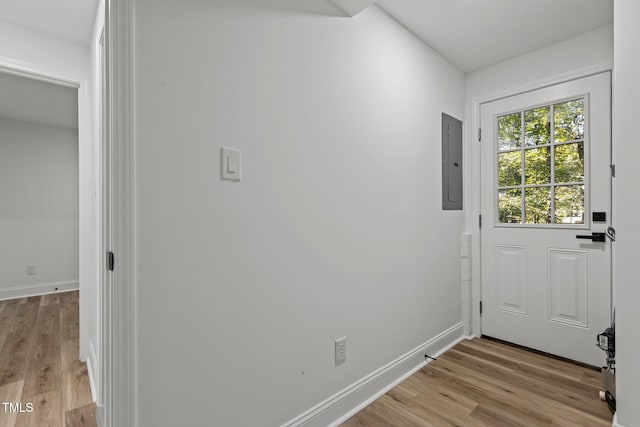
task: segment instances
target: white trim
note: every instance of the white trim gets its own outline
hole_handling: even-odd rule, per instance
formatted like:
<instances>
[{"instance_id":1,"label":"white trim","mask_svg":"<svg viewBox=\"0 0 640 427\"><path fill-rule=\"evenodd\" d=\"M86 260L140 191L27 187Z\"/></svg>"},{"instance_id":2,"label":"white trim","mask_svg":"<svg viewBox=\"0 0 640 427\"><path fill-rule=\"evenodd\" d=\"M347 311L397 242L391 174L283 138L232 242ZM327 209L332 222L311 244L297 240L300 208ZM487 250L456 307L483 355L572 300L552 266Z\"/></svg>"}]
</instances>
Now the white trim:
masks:
<instances>
[{"instance_id":1,"label":"white trim","mask_svg":"<svg viewBox=\"0 0 640 427\"><path fill-rule=\"evenodd\" d=\"M78 171L79 185L78 189L79 201L78 211L79 217L79 252L78 256L79 262L79 274L82 285L83 291L92 283L91 266L95 261L90 256L95 248L90 244L93 240L89 225L92 221L91 197L90 178L92 174L91 159L92 146L91 135L91 106L89 98L90 94L90 81L86 79L78 89L78 135L79 139L78 152L79 166ZM89 327L87 322L89 310L86 292L80 292L79 301L79 355L81 360L85 360L88 356Z\"/></svg>"},{"instance_id":2,"label":"white trim","mask_svg":"<svg viewBox=\"0 0 640 427\"><path fill-rule=\"evenodd\" d=\"M320 403L284 424L283 427L312 426L337 426L351 417L395 386L426 365L425 354L437 357L464 339L463 333L464 325L460 322L439 334L393 361L352 384Z\"/></svg>"},{"instance_id":3,"label":"white trim","mask_svg":"<svg viewBox=\"0 0 640 427\"><path fill-rule=\"evenodd\" d=\"M612 427L625 427L623 426L617 422L617 413L618 412L614 413L612 424Z\"/></svg>"},{"instance_id":4,"label":"white trim","mask_svg":"<svg viewBox=\"0 0 640 427\"><path fill-rule=\"evenodd\" d=\"M0 288L0 301L37 296L56 293L60 293L79 290L79 282L77 278L76 280L36 284L26 285L22 285L5 288Z\"/></svg>"},{"instance_id":5,"label":"white trim","mask_svg":"<svg viewBox=\"0 0 640 427\"><path fill-rule=\"evenodd\" d=\"M472 312L470 330L474 337L480 337L482 333L481 324L481 317L478 309L481 299L481 233L477 219L481 211L480 199L481 185L481 152L475 131L471 131L472 137L468 140L471 144L471 160L468 164L471 171L466 171L471 178L470 182L472 186L469 190L469 194L474 194L470 204L470 224L466 224L468 230L472 235L472 254L479 254L479 256L472 256L471 304ZM558 74L528 83L477 97L471 101L471 130L478 130L481 124L480 113L480 108L482 104L567 82L606 72L610 72L613 68L613 62L607 61ZM488 222L485 217L484 221L486 227Z\"/></svg>"},{"instance_id":6,"label":"white trim","mask_svg":"<svg viewBox=\"0 0 640 427\"><path fill-rule=\"evenodd\" d=\"M73 88L80 88L80 83L77 79L64 76L52 71L40 68L32 64L21 62L4 57L0 57L0 72L13 75L32 79L45 82Z\"/></svg>"},{"instance_id":7,"label":"white trim","mask_svg":"<svg viewBox=\"0 0 640 427\"><path fill-rule=\"evenodd\" d=\"M96 423L98 427L104 427L106 426L105 422L106 416L105 417L106 409L103 405L96 405Z\"/></svg>"},{"instance_id":8,"label":"white trim","mask_svg":"<svg viewBox=\"0 0 640 427\"><path fill-rule=\"evenodd\" d=\"M96 405L96 423L98 427L105 427L105 417L106 410L104 406L102 405Z\"/></svg>"},{"instance_id":9,"label":"white trim","mask_svg":"<svg viewBox=\"0 0 640 427\"><path fill-rule=\"evenodd\" d=\"M529 83L498 91L477 98L473 101L480 104L495 101L500 99L517 95L575 80L614 70L612 61L606 61L601 63L588 66L568 72L563 73L534 81Z\"/></svg>"},{"instance_id":10,"label":"white trim","mask_svg":"<svg viewBox=\"0 0 640 427\"><path fill-rule=\"evenodd\" d=\"M106 427L128 426L137 427L136 322L136 267L135 246L136 226L135 222L134 173L134 91L134 2L127 0L107 0L105 20L106 92L106 134L111 153L110 178L111 206L106 207L112 215L110 221L113 233L113 240L109 246L115 255L115 269L112 274L111 291L106 291L102 303L106 318L101 328L107 344L103 346L102 371L104 375L103 388L104 419L99 422Z\"/></svg>"},{"instance_id":11,"label":"white trim","mask_svg":"<svg viewBox=\"0 0 640 427\"><path fill-rule=\"evenodd\" d=\"M96 153L94 166L96 171L95 191L96 195L95 199L97 216L96 229L97 254L99 262L96 270L97 280L100 286L96 293L96 304L98 308L97 325L97 335L99 339L96 343L99 350L95 355L95 375L98 380L96 384L96 405L101 406L104 402L103 398L105 386L104 355L110 347L110 342L106 335L105 322L109 320L108 313L103 302L108 283L107 278L107 266L105 261L106 253L104 227L106 220L106 200L104 191L105 179L105 131L105 90L105 64L104 53L105 13L105 0L99 0L96 13L90 49L92 55L91 60L92 64L94 121L96 126L93 130L94 141Z\"/></svg>"},{"instance_id":12,"label":"white trim","mask_svg":"<svg viewBox=\"0 0 640 427\"><path fill-rule=\"evenodd\" d=\"M86 361L88 374L89 378L90 389L93 403L97 402L96 401L96 385L94 373L94 367L93 363L96 359L96 355L94 347L92 342L89 342L89 356Z\"/></svg>"}]
</instances>

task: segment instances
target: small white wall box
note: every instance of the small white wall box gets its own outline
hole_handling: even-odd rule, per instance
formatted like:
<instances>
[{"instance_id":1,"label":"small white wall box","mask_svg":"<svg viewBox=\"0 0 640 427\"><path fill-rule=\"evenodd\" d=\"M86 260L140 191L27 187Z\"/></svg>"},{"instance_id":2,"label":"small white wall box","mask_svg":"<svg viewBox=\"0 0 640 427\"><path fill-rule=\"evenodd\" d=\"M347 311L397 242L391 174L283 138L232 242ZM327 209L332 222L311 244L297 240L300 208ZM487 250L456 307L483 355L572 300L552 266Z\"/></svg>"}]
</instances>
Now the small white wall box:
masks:
<instances>
[{"instance_id":1,"label":"small white wall box","mask_svg":"<svg viewBox=\"0 0 640 427\"><path fill-rule=\"evenodd\" d=\"M221 176L223 180L227 180L238 181L241 179L241 151L238 149L222 147L221 150L221 166L222 172Z\"/></svg>"}]
</instances>

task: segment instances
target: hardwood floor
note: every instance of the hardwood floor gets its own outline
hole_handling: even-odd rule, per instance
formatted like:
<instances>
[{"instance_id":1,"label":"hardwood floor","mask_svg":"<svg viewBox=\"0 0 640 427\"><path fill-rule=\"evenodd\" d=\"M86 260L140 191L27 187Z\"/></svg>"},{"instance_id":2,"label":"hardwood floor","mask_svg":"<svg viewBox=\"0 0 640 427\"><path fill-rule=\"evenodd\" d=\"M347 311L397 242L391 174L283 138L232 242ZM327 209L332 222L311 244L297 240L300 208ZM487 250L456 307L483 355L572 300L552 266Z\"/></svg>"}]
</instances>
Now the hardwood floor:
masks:
<instances>
[{"instance_id":1,"label":"hardwood floor","mask_svg":"<svg viewBox=\"0 0 640 427\"><path fill-rule=\"evenodd\" d=\"M96 426L95 415L95 406L92 402L86 364L79 361L78 348L79 325L78 310L78 291L4 301L0 301L0 427L63 427ZM12 409L9 403L20 404Z\"/></svg>"},{"instance_id":2,"label":"hardwood floor","mask_svg":"<svg viewBox=\"0 0 640 427\"><path fill-rule=\"evenodd\" d=\"M485 339L476 339L472 341L463 341L394 388L342 425L346 427L367 426L460 426L481 427L515 426L530 427L536 426L567 427L611 427L612 415L606 403L599 399L600 372Z\"/></svg>"}]
</instances>

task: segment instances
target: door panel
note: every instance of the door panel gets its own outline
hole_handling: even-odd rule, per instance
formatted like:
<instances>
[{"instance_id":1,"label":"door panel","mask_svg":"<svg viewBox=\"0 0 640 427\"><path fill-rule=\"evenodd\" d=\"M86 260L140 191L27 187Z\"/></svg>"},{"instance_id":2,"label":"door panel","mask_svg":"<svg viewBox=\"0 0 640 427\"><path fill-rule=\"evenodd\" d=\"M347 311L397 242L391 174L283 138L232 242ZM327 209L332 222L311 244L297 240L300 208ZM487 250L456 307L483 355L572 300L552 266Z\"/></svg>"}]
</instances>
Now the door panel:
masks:
<instances>
[{"instance_id":1,"label":"door panel","mask_svg":"<svg viewBox=\"0 0 640 427\"><path fill-rule=\"evenodd\" d=\"M588 253L584 251L556 249L549 249L549 320L573 326L588 327L588 276L587 261Z\"/></svg>"},{"instance_id":2,"label":"door panel","mask_svg":"<svg viewBox=\"0 0 640 427\"><path fill-rule=\"evenodd\" d=\"M527 256L525 247L521 247L501 245L496 245L496 264L495 262L496 300L497 309L514 313L525 315L527 314L526 296L526 262Z\"/></svg>"},{"instance_id":3,"label":"door panel","mask_svg":"<svg viewBox=\"0 0 640 427\"><path fill-rule=\"evenodd\" d=\"M487 103L481 106L482 146L482 183L481 206L483 221L482 234L482 330L483 334L597 366L602 363L603 354L595 345L595 336L610 325L611 271L611 243L577 239L576 235L589 235L593 232L604 232L608 223L591 221L591 212L610 212L610 73L604 73Z\"/></svg>"}]
</instances>

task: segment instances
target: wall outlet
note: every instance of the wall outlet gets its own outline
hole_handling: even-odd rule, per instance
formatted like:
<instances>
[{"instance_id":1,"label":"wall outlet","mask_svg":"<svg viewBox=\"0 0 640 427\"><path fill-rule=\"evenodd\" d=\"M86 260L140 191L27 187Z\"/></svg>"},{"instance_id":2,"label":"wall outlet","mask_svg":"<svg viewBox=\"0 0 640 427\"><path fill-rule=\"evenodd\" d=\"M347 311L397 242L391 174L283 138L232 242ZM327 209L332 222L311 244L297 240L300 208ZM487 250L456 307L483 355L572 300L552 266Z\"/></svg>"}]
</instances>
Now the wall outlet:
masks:
<instances>
[{"instance_id":1,"label":"wall outlet","mask_svg":"<svg viewBox=\"0 0 640 427\"><path fill-rule=\"evenodd\" d=\"M346 337L338 338L335 342L335 364L336 366L342 364L346 361Z\"/></svg>"},{"instance_id":2,"label":"wall outlet","mask_svg":"<svg viewBox=\"0 0 640 427\"><path fill-rule=\"evenodd\" d=\"M35 275L36 273L36 265L26 265L26 274L29 275Z\"/></svg>"}]
</instances>

